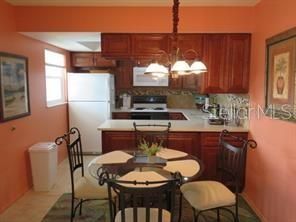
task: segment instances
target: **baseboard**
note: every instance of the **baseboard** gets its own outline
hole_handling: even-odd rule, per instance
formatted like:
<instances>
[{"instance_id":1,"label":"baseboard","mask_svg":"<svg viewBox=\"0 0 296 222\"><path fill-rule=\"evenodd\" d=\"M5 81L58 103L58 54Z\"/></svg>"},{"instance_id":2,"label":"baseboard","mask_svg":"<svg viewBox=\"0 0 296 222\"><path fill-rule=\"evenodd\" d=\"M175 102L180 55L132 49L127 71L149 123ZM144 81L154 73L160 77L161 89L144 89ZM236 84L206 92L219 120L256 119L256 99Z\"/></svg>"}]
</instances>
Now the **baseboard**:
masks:
<instances>
[{"instance_id":1,"label":"baseboard","mask_svg":"<svg viewBox=\"0 0 296 222\"><path fill-rule=\"evenodd\" d=\"M99 152L83 152L83 155L86 156L97 156L103 154Z\"/></svg>"},{"instance_id":2,"label":"baseboard","mask_svg":"<svg viewBox=\"0 0 296 222\"><path fill-rule=\"evenodd\" d=\"M261 222L268 222L266 218L263 215L258 209L254 203L248 196L246 193L243 193L241 194L245 200L254 211L259 218L260 218Z\"/></svg>"}]
</instances>

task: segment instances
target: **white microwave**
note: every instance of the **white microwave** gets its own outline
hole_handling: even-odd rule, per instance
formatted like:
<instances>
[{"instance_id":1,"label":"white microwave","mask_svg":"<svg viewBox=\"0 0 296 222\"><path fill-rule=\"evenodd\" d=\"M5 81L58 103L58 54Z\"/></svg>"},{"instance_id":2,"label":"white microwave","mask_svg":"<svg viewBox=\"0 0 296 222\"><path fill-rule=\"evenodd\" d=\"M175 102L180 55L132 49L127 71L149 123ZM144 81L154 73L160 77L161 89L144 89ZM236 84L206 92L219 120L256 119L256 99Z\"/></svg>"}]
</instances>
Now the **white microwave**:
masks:
<instances>
[{"instance_id":1,"label":"white microwave","mask_svg":"<svg viewBox=\"0 0 296 222\"><path fill-rule=\"evenodd\" d=\"M164 76L166 77L158 78L153 77L155 76L144 74L144 73L147 67L134 67L133 70L133 86L168 86L168 75Z\"/></svg>"}]
</instances>

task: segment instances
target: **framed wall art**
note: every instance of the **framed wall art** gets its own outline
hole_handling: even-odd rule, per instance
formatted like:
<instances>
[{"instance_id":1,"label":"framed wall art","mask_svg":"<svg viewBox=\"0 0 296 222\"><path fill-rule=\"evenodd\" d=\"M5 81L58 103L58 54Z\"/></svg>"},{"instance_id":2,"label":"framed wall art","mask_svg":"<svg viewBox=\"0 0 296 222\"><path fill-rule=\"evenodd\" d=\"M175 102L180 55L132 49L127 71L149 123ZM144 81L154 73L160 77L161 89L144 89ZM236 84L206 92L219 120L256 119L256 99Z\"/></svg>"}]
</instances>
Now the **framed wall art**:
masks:
<instances>
[{"instance_id":1,"label":"framed wall art","mask_svg":"<svg viewBox=\"0 0 296 222\"><path fill-rule=\"evenodd\" d=\"M294 28L289 30L272 37L266 40L266 91L265 96L266 100L265 107L265 111L266 115L285 120L296 121L296 28Z\"/></svg>"},{"instance_id":2,"label":"framed wall art","mask_svg":"<svg viewBox=\"0 0 296 222\"><path fill-rule=\"evenodd\" d=\"M28 59L25 57L2 52L0 52L0 122L2 122L30 115L29 91L28 80Z\"/></svg>"}]
</instances>

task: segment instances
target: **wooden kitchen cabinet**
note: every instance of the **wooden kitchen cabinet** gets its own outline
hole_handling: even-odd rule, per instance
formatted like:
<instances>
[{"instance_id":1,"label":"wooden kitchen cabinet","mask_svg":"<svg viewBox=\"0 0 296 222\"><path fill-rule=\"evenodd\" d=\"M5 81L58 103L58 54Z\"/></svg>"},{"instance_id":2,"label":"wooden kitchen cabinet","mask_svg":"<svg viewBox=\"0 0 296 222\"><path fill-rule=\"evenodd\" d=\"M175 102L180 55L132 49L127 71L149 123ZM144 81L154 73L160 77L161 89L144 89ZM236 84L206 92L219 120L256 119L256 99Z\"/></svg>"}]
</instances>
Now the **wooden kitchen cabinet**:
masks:
<instances>
[{"instance_id":1,"label":"wooden kitchen cabinet","mask_svg":"<svg viewBox=\"0 0 296 222\"><path fill-rule=\"evenodd\" d=\"M131 89L133 86L133 64L131 60L122 60L118 62L118 68L116 69L115 76L115 86L116 90L127 89Z\"/></svg>"},{"instance_id":2,"label":"wooden kitchen cabinet","mask_svg":"<svg viewBox=\"0 0 296 222\"><path fill-rule=\"evenodd\" d=\"M182 89L183 85L183 80L181 76L180 76L177 78L172 78L171 74L170 76L169 74L169 88L172 89Z\"/></svg>"},{"instance_id":3,"label":"wooden kitchen cabinet","mask_svg":"<svg viewBox=\"0 0 296 222\"><path fill-rule=\"evenodd\" d=\"M160 50L168 51L168 34L124 34L106 33L102 33L101 37L102 39L102 55L107 58L115 58L119 59L132 58L147 58L145 57L151 58L155 55L159 54Z\"/></svg>"},{"instance_id":4,"label":"wooden kitchen cabinet","mask_svg":"<svg viewBox=\"0 0 296 222\"><path fill-rule=\"evenodd\" d=\"M192 63L196 55L191 49L197 53L197 58L202 60L208 68L208 72L197 75L180 76L176 79L169 78L169 89L184 89L194 91L201 93L248 93L249 77L251 35L243 33L231 34L212 33L210 34L178 34L178 46L183 55L178 55ZM123 34L107 33L102 33L102 56L109 58L115 58L122 61L128 59L132 61L134 65L141 66L146 66L151 62L153 58L159 58L159 51L162 50L170 53L172 46L172 38L171 34L148 34L127 33ZM123 83L119 83L119 88L126 89L132 88L132 84L128 84L132 75L132 67L129 75L120 76L120 79L124 80ZM91 61L85 57L83 63L88 63ZM130 69L130 67L126 67L125 69Z\"/></svg>"},{"instance_id":5,"label":"wooden kitchen cabinet","mask_svg":"<svg viewBox=\"0 0 296 222\"><path fill-rule=\"evenodd\" d=\"M208 72L201 74L199 77L201 93L248 93L249 77L250 55L250 48L251 34L206 34L204 42L204 55L203 60L208 69Z\"/></svg>"},{"instance_id":6,"label":"wooden kitchen cabinet","mask_svg":"<svg viewBox=\"0 0 296 222\"><path fill-rule=\"evenodd\" d=\"M102 131L102 152L104 153L116 150L129 149L135 149L135 138L134 131ZM200 158L200 144L199 133L181 132L169 132L169 146L170 148L186 152L186 153L194 155Z\"/></svg>"},{"instance_id":7,"label":"wooden kitchen cabinet","mask_svg":"<svg viewBox=\"0 0 296 222\"><path fill-rule=\"evenodd\" d=\"M186 75L182 77L183 81L182 86L183 89L194 90L192 91L197 91L198 85L197 87L198 81L198 76L197 78L196 74L192 74L190 75Z\"/></svg>"},{"instance_id":8,"label":"wooden kitchen cabinet","mask_svg":"<svg viewBox=\"0 0 296 222\"><path fill-rule=\"evenodd\" d=\"M112 119L131 119L131 115L130 112L113 112L112 115Z\"/></svg>"},{"instance_id":9,"label":"wooden kitchen cabinet","mask_svg":"<svg viewBox=\"0 0 296 222\"><path fill-rule=\"evenodd\" d=\"M172 120L188 120L186 118L182 113L178 112L169 112L169 119Z\"/></svg>"},{"instance_id":10,"label":"wooden kitchen cabinet","mask_svg":"<svg viewBox=\"0 0 296 222\"><path fill-rule=\"evenodd\" d=\"M204 171L202 175L202 178L206 180L216 180L218 179L217 168L217 155L218 157L220 147L219 146L219 139L220 133L214 132L206 132L200 134L201 155L201 159L204 164ZM242 190L245 182L245 168L241 173L241 181L242 187L239 188ZM245 139L249 138L248 137L248 133L232 133L233 135L241 137ZM229 139L229 142L234 145L241 146L241 144L235 144L233 143L233 139Z\"/></svg>"},{"instance_id":11,"label":"wooden kitchen cabinet","mask_svg":"<svg viewBox=\"0 0 296 222\"><path fill-rule=\"evenodd\" d=\"M170 75L169 80L169 88L172 89L184 89L194 91L198 91L198 76L192 74L190 75L182 76L178 76L178 78L172 78Z\"/></svg>"},{"instance_id":12,"label":"wooden kitchen cabinet","mask_svg":"<svg viewBox=\"0 0 296 222\"><path fill-rule=\"evenodd\" d=\"M129 34L106 33L105 33L102 33L101 36L102 56L106 58L113 58L117 59L128 58L131 56L131 35Z\"/></svg>"},{"instance_id":13,"label":"wooden kitchen cabinet","mask_svg":"<svg viewBox=\"0 0 296 222\"><path fill-rule=\"evenodd\" d=\"M102 152L105 153L116 150L128 150L135 149L135 136L133 131L103 131L102 134Z\"/></svg>"},{"instance_id":14,"label":"wooden kitchen cabinet","mask_svg":"<svg viewBox=\"0 0 296 222\"><path fill-rule=\"evenodd\" d=\"M116 67L116 61L114 60L110 60L106 59L101 56L101 53L85 52L72 52L71 55L71 63L73 67L77 67L81 68L86 67L98 67L107 68Z\"/></svg>"},{"instance_id":15,"label":"wooden kitchen cabinet","mask_svg":"<svg viewBox=\"0 0 296 222\"><path fill-rule=\"evenodd\" d=\"M251 42L251 34L227 34L227 51L226 74L227 72L226 79L226 92L233 93L248 93L249 83L250 52Z\"/></svg>"},{"instance_id":16,"label":"wooden kitchen cabinet","mask_svg":"<svg viewBox=\"0 0 296 222\"><path fill-rule=\"evenodd\" d=\"M71 63L73 67L90 67L94 66L94 58L93 53L71 53Z\"/></svg>"},{"instance_id":17,"label":"wooden kitchen cabinet","mask_svg":"<svg viewBox=\"0 0 296 222\"><path fill-rule=\"evenodd\" d=\"M226 64L226 50L227 36L224 34L206 34L204 41L204 54L203 61L207 67L208 71L205 73L203 73L198 76L202 82L201 83L201 93L225 93L225 82L226 68L225 70Z\"/></svg>"},{"instance_id":18,"label":"wooden kitchen cabinet","mask_svg":"<svg viewBox=\"0 0 296 222\"><path fill-rule=\"evenodd\" d=\"M133 34L131 35L132 43L132 55L135 57L141 56L144 57L152 57L159 54L161 50L167 52L169 48L168 43L169 45L168 38L168 34L155 34L151 33L153 34Z\"/></svg>"},{"instance_id":19,"label":"wooden kitchen cabinet","mask_svg":"<svg viewBox=\"0 0 296 222\"><path fill-rule=\"evenodd\" d=\"M168 147L172 149L179 150L195 156L200 158L200 140L199 133L181 132L170 132L169 135L169 143Z\"/></svg>"},{"instance_id":20,"label":"wooden kitchen cabinet","mask_svg":"<svg viewBox=\"0 0 296 222\"><path fill-rule=\"evenodd\" d=\"M178 37L178 47L180 51L181 55L179 55L180 58L184 58L186 60L190 63L194 61L194 59L197 59L202 60L203 56L203 43L204 39L203 34L179 34ZM170 88L173 89L185 89L190 90L197 91L198 87L198 77L195 75L187 75L185 76L180 76L176 79L174 79L170 78ZM170 39L170 49L172 46L172 39Z\"/></svg>"},{"instance_id":21,"label":"wooden kitchen cabinet","mask_svg":"<svg viewBox=\"0 0 296 222\"><path fill-rule=\"evenodd\" d=\"M179 34L178 37L178 47L181 53L180 57L186 59L184 60L192 61L195 59L202 59L203 57L203 50L204 34L198 34L190 33L188 34ZM170 48L172 48L172 37L170 40Z\"/></svg>"}]
</instances>

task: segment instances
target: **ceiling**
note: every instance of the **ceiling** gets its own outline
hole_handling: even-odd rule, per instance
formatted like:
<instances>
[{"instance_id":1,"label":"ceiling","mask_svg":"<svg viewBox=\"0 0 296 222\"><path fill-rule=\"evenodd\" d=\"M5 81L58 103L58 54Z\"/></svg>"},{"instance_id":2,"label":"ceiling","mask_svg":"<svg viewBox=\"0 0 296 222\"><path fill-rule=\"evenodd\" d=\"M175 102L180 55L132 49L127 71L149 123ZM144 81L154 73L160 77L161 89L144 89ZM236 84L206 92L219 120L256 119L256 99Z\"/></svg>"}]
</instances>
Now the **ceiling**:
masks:
<instances>
[{"instance_id":1,"label":"ceiling","mask_svg":"<svg viewBox=\"0 0 296 222\"><path fill-rule=\"evenodd\" d=\"M20 5L41 6L169 6L173 5L173 0L5 0L14 5ZM180 6L254 6L261 0L180 0Z\"/></svg>"},{"instance_id":2,"label":"ceiling","mask_svg":"<svg viewBox=\"0 0 296 222\"><path fill-rule=\"evenodd\" d=\"M101 33L97 32L22 32L20 33L27 36L58 47L70 51L81 51L85 52L90 51L101 51Z\"/></svg>"}]
</instances>

